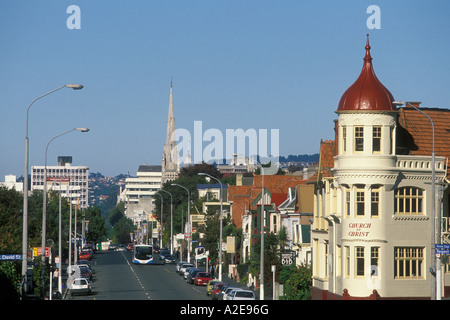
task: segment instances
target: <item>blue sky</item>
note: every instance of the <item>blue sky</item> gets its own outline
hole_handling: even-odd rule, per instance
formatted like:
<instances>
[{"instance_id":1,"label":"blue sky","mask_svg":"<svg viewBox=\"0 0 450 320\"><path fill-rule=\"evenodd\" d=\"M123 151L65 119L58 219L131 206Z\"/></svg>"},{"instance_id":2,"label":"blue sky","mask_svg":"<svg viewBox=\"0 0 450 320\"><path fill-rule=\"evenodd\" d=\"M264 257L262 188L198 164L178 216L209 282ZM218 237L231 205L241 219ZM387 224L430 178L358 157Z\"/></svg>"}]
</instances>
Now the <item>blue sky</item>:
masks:
<instances>
[{"instance_id":1,"label":"blue sky","mask_svg":"<svg viewBox=\"0 0 450 320\"><path fill-rule=\"evenodd\" d=\"M371 53L376 74L397 100L423 101L423 106L450 108L450 64L448 60L450 45L449 1L379 1L221 0L160 1L146 0L121 1L83 0L1 0L0 5L0 120L0 182L6 174L23 175L26 109L33 99L66 83L80 83L85 86L83 90L62 89L38 101L31 107L29 121L30 165L43 165L46 145L51 138L75 127L89 127L90 133L74 132L51 142L48 153L49 165L54 165L58 155L72 155L74 165L88 165L91 171L113 176L122 173L135 174L140 164L161 164L169 101L169 86L172 78L176 127L193 131L194 121L202 121L203 129L279 129L281 155L318 153L320 140L334 139L333 122L340 97L359 75L363 62L366 33L370 34ZM78 5L81 11L81 30L69 30L65 23L70 16L65 12L70 5ZM371 15L365 12L370 5L378 5L381 12L381 29L368 30L366 22Z\"/></svg>"}]
</instances>

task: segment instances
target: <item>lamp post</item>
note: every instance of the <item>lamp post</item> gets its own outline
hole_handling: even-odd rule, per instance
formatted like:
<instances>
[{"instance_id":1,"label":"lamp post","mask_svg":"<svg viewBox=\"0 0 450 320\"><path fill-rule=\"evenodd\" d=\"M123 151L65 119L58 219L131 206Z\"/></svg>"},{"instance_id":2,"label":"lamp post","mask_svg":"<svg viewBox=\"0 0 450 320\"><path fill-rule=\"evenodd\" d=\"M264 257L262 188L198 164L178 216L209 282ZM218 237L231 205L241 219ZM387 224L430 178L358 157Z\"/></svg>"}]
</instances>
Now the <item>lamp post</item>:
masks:
<instances>
[{"instance_id":1,"label":"lamp post","mask_svg":"<svg viewBox=\"0 0 450 320\"><path fill-rule=\"evenodd\" d=\"M155 194L159 195L161 198L161 222L160 239L161 239L160 246L161 250L163 247L163 237L162 233L163 223L163 196L157 192Z\"/></svg>"},{"instance_id":2,"label":"lamp post","mask_svg":"<svg viewBox=\"0 0 450 320\"><path fill-rule=\"evenodd\" d=\"M440 221L441 219L439 211L436 217L435 202L435 131L434 124L431 118L424 112L407 101L394 101L393 103L396 105L402 105L409 106L418 111L427 117L431 124L432 128L432 141L431 186L431 246L430 250L431 256L430 262L431 266L430 270L435 271L435 275L431 272L433 278L435 279L431 281L431 300L441 300L441 270L440 257L435 253L436 237L436 230L438 234L437 240L440 242Z\"/></svg>"},{"instance_id":3,"label":"lamp post","mask_svg":"<svg viewBox=\"0 0 450 320\"><path fill-rule=\"evenodd\" d=\"M219 281L222 281L222 241L223 236L222 232L223 228L223 186L220 180L206 173L198 173L198 175L203 176L207 176L219 182L220 186L221 186L220 199L220 220L219 249Z\"/></svg>"},{"instance_id":4,"label":"lamp post","mask_svg":"<svg viewBox=\"0 0 450 320\"><path fill-rule=\"evenodd\" d=\"M264 300L264 202L265 204L264 195L264 169L261 163L256 163L260 166L262 175L262 184L261 205L261 219L260 223L261 235L261 240L260 259L260 300Z\"/></svg>"},{"instance_id":5,"label":"lamp post","mask_svg":"<svg viewBox=\"0 0 450 320\"><path fill-rule=\"evenodd\" d=\"M41 278L41 283L44 284L45 258L45 254L46 232L46 224L47 190L47 158L48 148L51 142L55 139L74 131L87 132L90 130L87 128L75 128L60 134L52 138L48 143L46 147L45 155L44 176L43 204L42 228L42 247L41 252L42 256L41 261L42 265ZM45 292L44 291L44 286L42 286L42 295L44 296ZM61 214L58 219L61 220ZM61 259L61 252L59 252L60 256ZM61 242L61 236L59 240Z\"/></svg>"},{"instance_id":6,"label":"lamp post","mask_svg":"<svg viewBox=\"0 0 450 320\"><path fill-rule=\"evenodd\" d=\"M188 189L178 184L170 184L173 186L178 186L186 190L188 194L188 216L187 221L188 241L188 245L187 262L191 263L190 262L190 258L191 242L191 236L192 228L191 230L190 219L191 219L190 214L190 193Z\"/></svg>"},{"instance_id":7,"label":"lamp post","mask_svg":"<svg viewBox=\"0 0 450 320\"><path fill-rule=\"evenodd\" d=\"M24 168L23 198L23 222L22 245L22 274L23 290L22 294L27 291L27 265L28 243L28 178L29 156L29 146L28 127L29 111L32 105L38 100L46 96L63 88L71 88L75 90L79 90L83 88L83 85L79 84L66 84L44 94L34 99L29 105L27 109L26 116L26 124L25 145Z\"/></svg>"},{"instance_id":8,"label":"lamp post","mask_svg":"<svg viewBox=\"0 0 450 320\"><path fill-rule=\"evenodd\" d=\"M173 253L173 199L172 194L167 191L163 189L159 189L158 191L162 191L168 194L170 194L169 195L171 199L171 223L170 240L170 251L172 255Z\"/></svg>"}]
</instances>

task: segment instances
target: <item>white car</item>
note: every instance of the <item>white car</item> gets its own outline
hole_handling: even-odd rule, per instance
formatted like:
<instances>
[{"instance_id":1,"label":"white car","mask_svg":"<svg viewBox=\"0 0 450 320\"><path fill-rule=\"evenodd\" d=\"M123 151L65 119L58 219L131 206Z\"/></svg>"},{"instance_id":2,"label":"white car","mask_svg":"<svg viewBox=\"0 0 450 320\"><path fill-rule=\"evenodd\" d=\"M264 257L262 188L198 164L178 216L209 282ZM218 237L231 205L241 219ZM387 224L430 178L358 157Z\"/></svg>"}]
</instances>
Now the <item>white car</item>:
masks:
<instances>
[{"instance_id":1,"label":"white car","mask_svg":"<svg viewBox=\"0 0 450 320\"><path fill-rule=\"evenodd\" d=\"M78 278L73 278L71 282L69 287L71 295L76 294L90 294L92 289L90 281L85 278L80 278L76 277Z\"/></svg>"},{"instance_id":2,"label":"white car","mask_svg":"<svg viewBox=\"0 0 450 320\"><path fill-rule=\"evenodd\" d=\"M181 265L179 273L184 276L184 271L185 273L186 268L193 267L194 267L194 265L190 263L185 263Z\"/></svg>"},{"instance_id":3,"label":"white car","mask_svg":"<svg viewBox=\"0 0 450 320\"><path fill-rule=\"evenodd\" d=\"M233 290L228 296L229 300L256 300L256 298L254 292L249 290Z\"/></svg>"},{"instance_id":4,"label":"white car","mask_svg":"<svg viewBox=\"0 0 450 320\"><path fill-rule=\"evenodd\" d=\"M181 266L185 263L187 263L187 261L179 261L176 266L176 272L179 273L180 271Z\"/></svg>"},{"instance_id":5,"label":"white car","mask_svg":"<svg viewBox=\"0 0 450 320\"><path fill-rule=\"evenodd\" d=\"M235 287L229 287L224 291L223 296L223 300L230 300L229 297L230 294L234 291L238 290L242 290L241 288Z\"/></svg>"}]
</instances>

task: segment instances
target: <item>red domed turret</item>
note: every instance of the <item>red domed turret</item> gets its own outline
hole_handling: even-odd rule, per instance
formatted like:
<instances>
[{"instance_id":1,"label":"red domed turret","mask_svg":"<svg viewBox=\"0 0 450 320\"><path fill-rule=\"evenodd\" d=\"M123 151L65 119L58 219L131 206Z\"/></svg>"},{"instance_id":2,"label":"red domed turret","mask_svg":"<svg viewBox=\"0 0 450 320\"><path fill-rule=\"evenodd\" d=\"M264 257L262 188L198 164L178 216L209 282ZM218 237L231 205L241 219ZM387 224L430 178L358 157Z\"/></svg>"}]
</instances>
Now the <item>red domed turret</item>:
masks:
<instances>
[{"instance_id":1,"label":"red domed turret","mask_svg":"<svg viewBox=\"0 0 450 320\"><path fill-rule=\"evenodd\" d=\"M355 111L396 111L396 108L393 104L394 99L392 95L377 78L374 72L372 64L372 58L370 54L369 35L367 34L366 54L365 54L363 67L361 73L358 78L344 93L341 98L336 112Z\"/></svg>"}]
</instances>

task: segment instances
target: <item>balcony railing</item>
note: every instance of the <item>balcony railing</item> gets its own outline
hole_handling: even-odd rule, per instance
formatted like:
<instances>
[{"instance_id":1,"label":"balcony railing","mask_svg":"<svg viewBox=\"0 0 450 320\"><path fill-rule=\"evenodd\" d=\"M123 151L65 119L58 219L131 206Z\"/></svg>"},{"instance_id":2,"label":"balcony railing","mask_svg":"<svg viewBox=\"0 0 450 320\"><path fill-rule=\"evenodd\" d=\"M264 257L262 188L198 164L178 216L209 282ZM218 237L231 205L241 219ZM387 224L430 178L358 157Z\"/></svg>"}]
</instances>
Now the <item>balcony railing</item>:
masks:
<instances>
[{"instance_id":1,"label":"balcony railing","mask_svg":"<svg viewBox=\"0 0 450 320\"><path fill-rule=\"evenodd\" d=\"M404 155L397 155L396 167L408 170L431 171L432 167L432 163L431 156L426 156ZM435 166L436 174L440 173L440 174L444 173L446 169L445 166L445 158L441 157L435 157Z\"/></svg>"}]
</instances>

